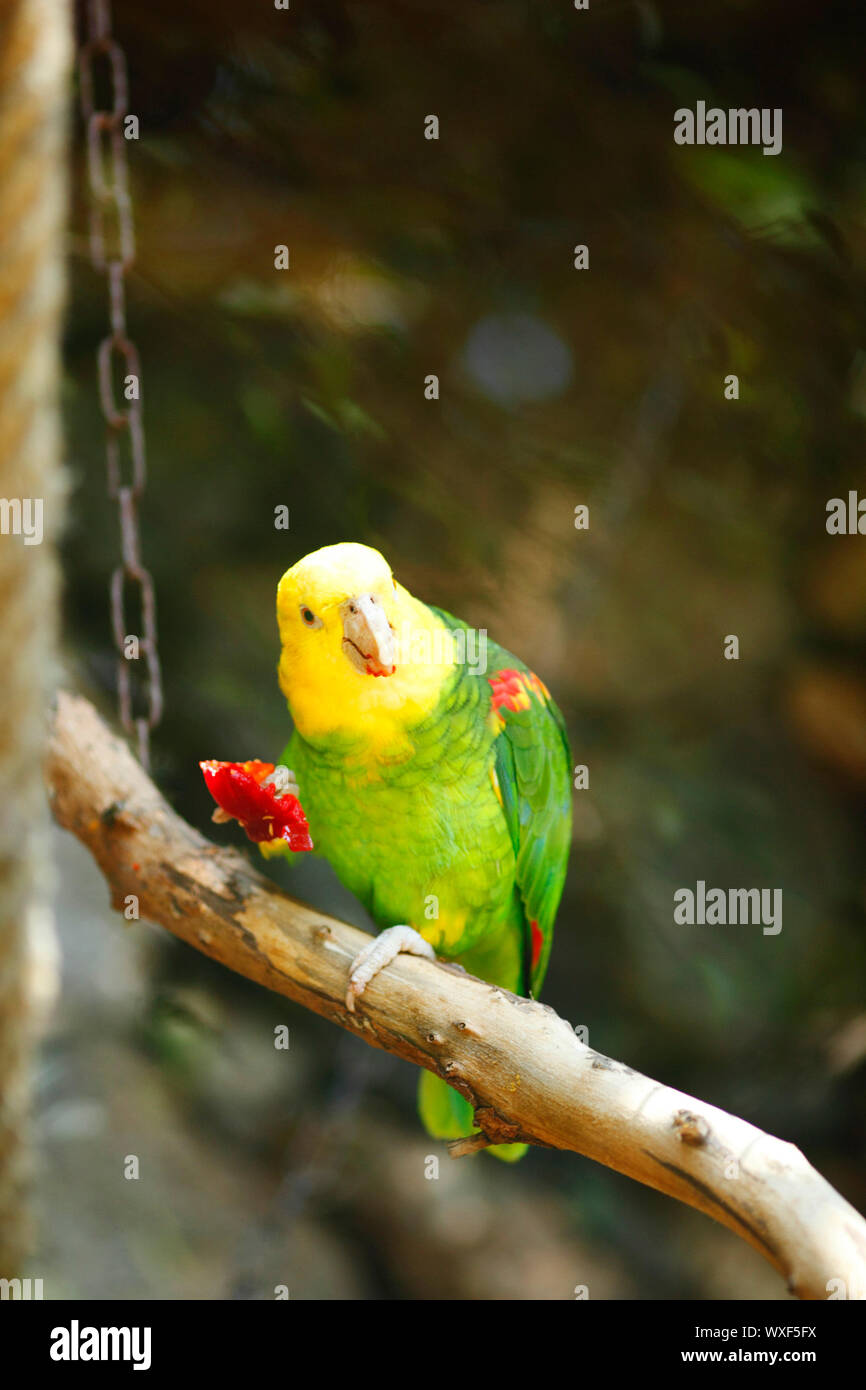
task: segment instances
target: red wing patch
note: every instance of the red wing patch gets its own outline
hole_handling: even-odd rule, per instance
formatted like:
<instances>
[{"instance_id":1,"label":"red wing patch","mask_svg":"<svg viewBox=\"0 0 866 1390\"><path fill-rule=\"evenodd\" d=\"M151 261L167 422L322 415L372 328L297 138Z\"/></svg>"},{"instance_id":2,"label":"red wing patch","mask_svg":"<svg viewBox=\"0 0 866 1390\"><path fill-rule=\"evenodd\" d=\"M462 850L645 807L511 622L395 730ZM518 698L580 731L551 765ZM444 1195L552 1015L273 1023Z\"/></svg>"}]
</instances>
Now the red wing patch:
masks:
<instances>
[{"instance_id":1,"label":"red wing patch","mask_svg":"<svg viewBox=\"0 0 866 1390\"><path fill-rule=\"evenodd\" d=\"M529 709L533 695L544 704L549 700L549 691L542 681L533 673L507 668L494 673L488 680L492 690L491 709L491 718L498 733L506 723L500 711L506 709L516 712Z\"/></svg>"},{"instance_id":2,"label":"red wing patch","mask_svg":"<svg viewBox=\"0 0 866 1390\"><path fill-rule=\"evenodd\" d=\"M307 851L313 848L306 817L298 799L292 794L277 795L273 787L261 785L274 770L274 764L254 760L238 763L204 760L199 763L209 791L222 810L230 817L238 820L251 840L258 843L283 839L292 851Z\"/></svg>"},{"instance_id":3,"label":"red wing patch","mask_svg":"<svg viewBox=\"0 0 866 1390\"><path fill-rule=\"evenodd\" d=\"M544 942L544 938L536 920L531 920L530 923L532 944L531 963L531 967L534 972L539 961Z\"/></svg>"}]
</instances>

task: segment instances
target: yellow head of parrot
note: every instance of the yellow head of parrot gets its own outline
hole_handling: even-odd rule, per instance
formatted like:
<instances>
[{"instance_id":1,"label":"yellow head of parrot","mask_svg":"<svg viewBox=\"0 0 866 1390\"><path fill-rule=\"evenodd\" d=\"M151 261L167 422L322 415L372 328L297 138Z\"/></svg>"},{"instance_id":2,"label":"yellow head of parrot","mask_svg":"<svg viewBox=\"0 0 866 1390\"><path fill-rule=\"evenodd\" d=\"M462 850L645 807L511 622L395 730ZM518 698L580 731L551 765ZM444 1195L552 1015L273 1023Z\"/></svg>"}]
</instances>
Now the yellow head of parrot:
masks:
<instances>
[{"instance_id":1,"label":"yellow head of parrot","mask_svg":"<svg viewBox=\"0 0 866 1390\"><path fill-rule=\"evenodd\" d=\"M389 564L378 551L364 545L346 542L324 547L302 558L283 575L277 592L277 614L282 649L279 667L280 684L300 733L307 737L320 737L336 730L367 735L372 744L381 744L393 737L395 727L431 711L454 657L449 643L441 641L444 629L439 619L394 580ZM422 642L435 633L439 641Z\"/></svg>"}]
</instances>

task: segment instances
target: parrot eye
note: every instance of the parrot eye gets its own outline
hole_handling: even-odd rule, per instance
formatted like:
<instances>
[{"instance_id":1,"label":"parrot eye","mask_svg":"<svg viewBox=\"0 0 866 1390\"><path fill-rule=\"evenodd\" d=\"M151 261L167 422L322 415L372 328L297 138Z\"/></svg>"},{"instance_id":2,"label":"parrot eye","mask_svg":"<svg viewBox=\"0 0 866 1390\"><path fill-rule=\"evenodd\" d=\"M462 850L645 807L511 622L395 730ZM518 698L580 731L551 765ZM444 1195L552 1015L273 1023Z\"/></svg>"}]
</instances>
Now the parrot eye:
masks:
<instances>
[{"instance_id":1,"label":"parrot eye","mask_svg":"<svg viewBox=\"0 0 866 1390\"><path fill-rule=\"evenodd\" d=\"M302 620L307 627L314 628L321 628L323 625L321 619L317 617L309 607L302 605L300 611Z\"/></svg>"}]
</instances>

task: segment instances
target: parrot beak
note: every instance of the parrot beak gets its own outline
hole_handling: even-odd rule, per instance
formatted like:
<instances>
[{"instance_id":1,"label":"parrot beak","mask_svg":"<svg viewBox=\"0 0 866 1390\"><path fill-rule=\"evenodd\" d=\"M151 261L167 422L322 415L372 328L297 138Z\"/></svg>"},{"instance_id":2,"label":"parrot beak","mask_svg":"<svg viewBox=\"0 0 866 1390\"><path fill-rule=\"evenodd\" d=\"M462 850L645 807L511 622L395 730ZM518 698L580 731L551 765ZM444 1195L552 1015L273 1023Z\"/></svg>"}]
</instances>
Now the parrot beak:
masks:
<instances>
[{"instance_id":1,"label":"parrot beak","mask_svg":"<svg viewBox=\"0 0 866 1390\"><path fill-rule=\"evenodd\" d=\"M380 601L371 593L345 600L341 607L343 630L342 650L358 671L372 676L388 676L393 674L395 669L395 645L394 634Z\"/></svg>"}]
</instances>

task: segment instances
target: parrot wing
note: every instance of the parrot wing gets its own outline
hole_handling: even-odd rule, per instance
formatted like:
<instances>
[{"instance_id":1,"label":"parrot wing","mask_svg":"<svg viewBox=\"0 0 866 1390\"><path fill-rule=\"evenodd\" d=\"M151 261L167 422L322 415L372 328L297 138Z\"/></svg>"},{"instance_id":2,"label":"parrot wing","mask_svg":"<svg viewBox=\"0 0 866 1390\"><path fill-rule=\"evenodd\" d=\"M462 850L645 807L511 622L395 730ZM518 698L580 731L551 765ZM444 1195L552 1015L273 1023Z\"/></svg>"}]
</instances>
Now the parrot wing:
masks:
<instances>
[{"instance_id":1,"label":"parrot wing","mask_svg":"<svg viewBox=\"0 0 866 1390\"><path fill-rule=\"evenodd\" d=\"M497 789L514 848L516 863L515 881L523 913L524 953L524 986L529 994L537 995L545 975L551 950L554 922L564 884L571 841L571 755L563 716L544 685L520 660L495 643L487 642L487 670L474 678L487 683L487 718L494 732L495 776ZM439 609L434 610L453 630L467 626Z\"/></svg>"}]
</instances>

